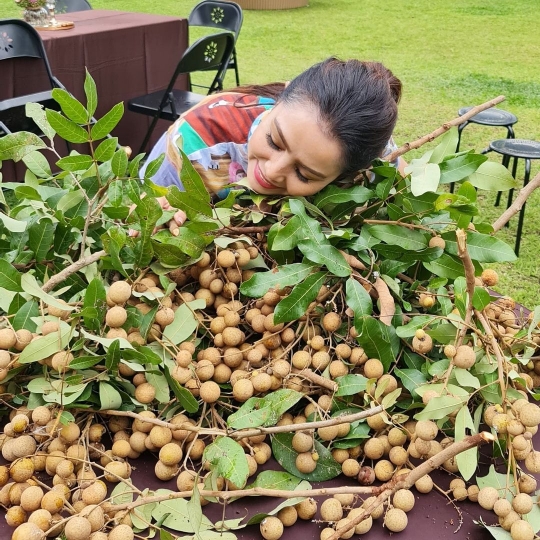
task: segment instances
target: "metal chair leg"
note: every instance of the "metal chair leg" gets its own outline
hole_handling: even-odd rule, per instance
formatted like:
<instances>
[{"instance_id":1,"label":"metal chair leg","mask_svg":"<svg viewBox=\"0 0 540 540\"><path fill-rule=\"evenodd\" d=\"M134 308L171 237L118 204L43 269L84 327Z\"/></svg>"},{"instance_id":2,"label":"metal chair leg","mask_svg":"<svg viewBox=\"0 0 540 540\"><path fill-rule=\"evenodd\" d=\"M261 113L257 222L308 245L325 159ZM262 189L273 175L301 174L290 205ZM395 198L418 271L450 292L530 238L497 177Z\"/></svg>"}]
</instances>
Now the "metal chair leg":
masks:
<instances>
[{"instance_id":1,"label":"metal chair leg","mask_svg":"<svg viewBox=\"0 0 540 540\"><path fill-rule=\"evenodd\" d=\"M510 157L508 156L503 156L502 163L502 165L508 168L510 160ZM496 200L494 204L495 207L499 206L502 195L502 193L500 190L497 194Z\"/></svg>"},{"instance_id":2,"label":"metal chair leg","mask_svg":"<svg viewBox=\"0 0 540 540\"><path fill-rule=\"evenodd\" d=\"M240 86L239 73L237 60L236 47L233 50L234 69L235 73L236 82L236 86Z\"/></svg>"},{"instance_id":3,"label":"metal chair leg","mask_svg":"<svg viewBox=\"0 0 540 540\"><path fill-rule=\"evenodd\" d=\"M520 210L517 229L516 235L515 252L516 256L519 255L520 244L524 221L525 209L525 202ZM525 162L525 166L524 187L528 184L530 178L531 160L526 158Z\"/></svg>"}]
</instances>

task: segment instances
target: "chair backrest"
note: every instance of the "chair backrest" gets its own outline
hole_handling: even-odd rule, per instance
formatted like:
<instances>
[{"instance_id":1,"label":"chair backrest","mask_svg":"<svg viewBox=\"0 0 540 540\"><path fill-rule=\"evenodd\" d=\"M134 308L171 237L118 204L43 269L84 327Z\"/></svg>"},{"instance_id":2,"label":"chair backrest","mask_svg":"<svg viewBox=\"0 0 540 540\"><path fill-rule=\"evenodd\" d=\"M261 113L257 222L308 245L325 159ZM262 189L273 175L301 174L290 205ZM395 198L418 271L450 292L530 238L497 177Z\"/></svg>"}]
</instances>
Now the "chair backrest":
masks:
<instances>
[{"instance_id":1,"label":"chair backrest","mask_svg":"<svg viewBox=\"0 0 540 540\"><path fill-rule=\"evenodd\" d=\"M226 69L228 60L234 47L234 35L229 32L221 32L202 37L193 43L184 53L177 66L166 93L171 92L177 78L181 74L189 74L199 71L216 70L216 75L210 87L210 93L216 90L222 75Z\"/></svg>"},{"instance_id":2,"label":"chair backrest","mask_svg":"<svg viewBox=\"0 0 540 540\"><path fill-rule=\"evenodd\" d=\"M19 58L33 58L41 60L45 69L52 88L58 85L52 73L41 38L36 30L30 24L18 19L0 19L0 61L3 60Z\"/></svg>"},{"instance_id":3,"label":"chair backrest","mask_svg":"<svg viewBox=\"0 0 540 540\"><path fill-rule=\"evenodd\" d=\"M55 13L64 13L81 11L92 10L93 8L87 0L56 0Z\"/></svg>"},{"instance_id":4,"label":"chair backrest","mask_svg":"<svg viewBox=\"0 0 540 540\"><path fill-rule=\"evenodd\" d=\"M236 42L242 25L243 19L243 13L241 8L237 3L226 1L204 0L193 8L188 18L188 24L191 26L197 26L217 28L230 31L234 33Z\"/></svg>"}]
</instances>

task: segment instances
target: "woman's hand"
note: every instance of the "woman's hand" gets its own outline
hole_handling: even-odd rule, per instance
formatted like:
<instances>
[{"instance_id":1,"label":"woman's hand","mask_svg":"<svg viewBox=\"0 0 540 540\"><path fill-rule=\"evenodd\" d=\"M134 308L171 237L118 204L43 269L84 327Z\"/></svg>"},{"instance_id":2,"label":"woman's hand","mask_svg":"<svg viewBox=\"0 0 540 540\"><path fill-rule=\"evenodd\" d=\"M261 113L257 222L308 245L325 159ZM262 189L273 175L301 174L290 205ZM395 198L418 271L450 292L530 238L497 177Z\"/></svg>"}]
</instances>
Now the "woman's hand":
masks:
<instances>
[{"instance_id":1,"label":"woman's hand","mask_svg":"<svg viewBox=\"0 0 540 540\"><path fill-rule=\"evenodd\" d=\"M168 227L171 233L176 236L179 234L179 227L186 221L187 217L184 211L180 210L176 210L172 218L168 223ZM156 199L160 205L162 209L166 211L170 211L174 210L165 196L163 196ZM135 237L139 235L139 231L133 229L129 229L128 236ZM132 205L130 209L130 214L136 206ZM154 233L158 230L155 228Z\"/></svg>"}]
</instances>

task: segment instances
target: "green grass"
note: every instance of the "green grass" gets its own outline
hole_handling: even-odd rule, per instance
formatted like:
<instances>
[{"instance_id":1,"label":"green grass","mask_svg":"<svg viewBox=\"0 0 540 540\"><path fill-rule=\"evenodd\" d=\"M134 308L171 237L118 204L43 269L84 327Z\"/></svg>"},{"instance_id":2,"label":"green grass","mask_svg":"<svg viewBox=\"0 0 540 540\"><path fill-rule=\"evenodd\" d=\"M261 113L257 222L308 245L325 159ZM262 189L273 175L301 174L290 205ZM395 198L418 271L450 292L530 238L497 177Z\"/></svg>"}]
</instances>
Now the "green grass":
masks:
<instances>
[{"instance_id":1,"label":"green grass","mask_svg":"<svg viewBox=\"0 0 540 540\"><path fill-rule=\"evenodd\" d=\"M538 52L540 44L538 0L490 0L415 0L311 0L310 7L281 11L244 11L244 23L237 47L242 83L262 83L277 80L288 80L313 63L331 55L382 61L403 81L404 91L395 138L400 143L413 140L433 130L445 121L454 118L459 107L478 104L503 93L507 99L500 107L511 111L520 119L515 128L517 137L540 140L540 78L538 70ZM494 265L500 272L501 280L498 290L529 306L537 304L540 260L540 193L535 193L529 198L519 260L514 264ZM95 9L112 9L186 16L197 0L90 0ZM492 140L506 136L504 130L471 125L464 132L462 149L474 148L481 151ZM482 218L492 222L502 210L493 208L494 195L482 195ZM513 245L517 217L503 232L499 236ZM4 0L3 16L18 16L19 10ZM532 175L540 171L540 161L533 162ZM409 159L422 154L425 148L408 154ZM232 75L225 81L233 85Z\"/></svg>"}]
</instances>

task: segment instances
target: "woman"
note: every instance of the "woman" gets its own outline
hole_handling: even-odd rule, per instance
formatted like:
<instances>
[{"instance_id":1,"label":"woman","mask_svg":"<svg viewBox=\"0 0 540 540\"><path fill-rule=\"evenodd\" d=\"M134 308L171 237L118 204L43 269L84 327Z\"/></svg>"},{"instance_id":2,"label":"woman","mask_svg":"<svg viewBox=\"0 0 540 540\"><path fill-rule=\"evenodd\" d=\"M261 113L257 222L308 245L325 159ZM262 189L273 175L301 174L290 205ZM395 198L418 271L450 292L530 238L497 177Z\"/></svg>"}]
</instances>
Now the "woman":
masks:
<instances>
[{"instance_id":1,"label":"woman","mask_svg":"<svg viewBox=\"0 0 540 540\"><path fill-rule=\"evenodd\" d=\"M316 193L332 182L350 179L369 166L374 159L389 154L395 147L391 137L397 118L397 106L401 93L401 82L380 63L330 58L309 68L286 85L278 83L264 86L241 87L229 92L211 95L182 115L160 139L150 154L147 163L165 153L164 163L152 179L158 185L178 185L181 189L180 174L182 159L177 147L181 147L200 174L208 190L222 197L231 184L241 184L260 194L282 196L308 196ZM174 216L179 225L186 219L182 211ZM169 204L163 200L164 209ZM402 170L402 163L395 163Z\"/></svg>"}]
</instances>

